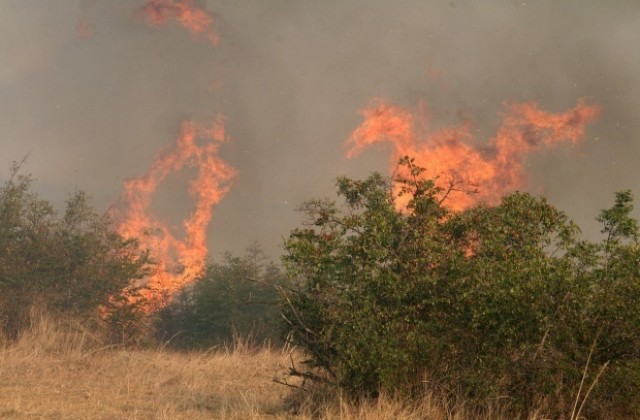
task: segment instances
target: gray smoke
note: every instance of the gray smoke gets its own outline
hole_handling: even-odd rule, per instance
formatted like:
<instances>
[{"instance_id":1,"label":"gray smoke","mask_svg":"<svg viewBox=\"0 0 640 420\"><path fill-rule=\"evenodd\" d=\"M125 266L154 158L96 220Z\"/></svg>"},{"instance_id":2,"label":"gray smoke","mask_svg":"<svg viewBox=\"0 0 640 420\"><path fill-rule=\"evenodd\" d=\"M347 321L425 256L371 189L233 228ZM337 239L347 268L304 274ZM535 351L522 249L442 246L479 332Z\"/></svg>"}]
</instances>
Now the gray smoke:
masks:
<instances>
[{"instance_id":1,"label":"gray smoke","mask_svg":"<svg viewBox=\"0 0 640 420\"><path fill-rule=\"evenodd\" d=\"M376 1L228 0L199 2L213 13L221 41L217 49L174 23L165 28L150 28L134 13L144 1L108 0L45 2L38 0L0 0L0 173L6 177L10 163L31 152L26 169L39 179L37 186L44 196L59 204L76 188L89 192L102 210L118 199L123 180L143 174L159 149L173 144L184 118L206 124L220 111L227 115L230 141L223 149L224 158L240 171L232 190L217 208L209 231L212 256L227 250L238 252L255 239L276 256L283 236L301 220L293 208L307 198L332 195L334 180L339 175L362 177L375 170L386 173L388 162L385 147L368 150L355 160L346 161L344 141L361 120L356 112L378 95L404 107L426 103L434 125L454 123L462 116L472 118L483 138L492 137L505 101L537 101L546 110L562 112L583 95L604 108L599 120L588 127L587 137L578 148L562 148L530 158L530 192L541 192L580 223L588 227L599 209L608 205L614 191L630 187L640 194L640 115L640 3L636 1L467 1L429 2L421 0ZM176 225L189 209L184 176L177 176L164 187L156 202L157 210ZM79 18L86 23L90 36L81 39L76 33Z\"/></svg>"}]
</instances>

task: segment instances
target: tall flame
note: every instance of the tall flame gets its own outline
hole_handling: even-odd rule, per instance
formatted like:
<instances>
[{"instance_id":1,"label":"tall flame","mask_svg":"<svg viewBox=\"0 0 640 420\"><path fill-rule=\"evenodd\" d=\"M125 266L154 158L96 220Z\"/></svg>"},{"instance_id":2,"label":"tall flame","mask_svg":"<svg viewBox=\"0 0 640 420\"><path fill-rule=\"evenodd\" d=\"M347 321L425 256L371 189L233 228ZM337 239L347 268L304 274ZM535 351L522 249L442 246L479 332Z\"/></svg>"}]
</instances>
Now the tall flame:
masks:
<instances>
[{"instance_id":1,"label":"tall flame","mask_svg":"<svg viewBox=\"0 0 640 420\"><path fill-rule=\"evenodd\" d=\"M204 270L207 254L207 236L206 229L212 217L213 206L219 203L228 190L236 171L218 157L219 146L225 141L224 118L220 115L211 128L198 127L192 122L183 122L181 133L175 145L157 156L146 174L126 181L120 207L114 210L118 232L125 237L139 238L142 248L148 249L158 264L154 273L147 280L142 293L148 302L148 310L155 310L167 304L170 300L173 293L194 280ZM166 224L153 214L150 207L154 193L169 174L179 171L186 167L197 167L197 177L190 183L189 192L195 201L195 208L189 217L183 222L184 238L180 239L173 235ZM202 145L197 143L198 138L206 140Z\"/></svg>"},{"instance_id":2,"label":"tall flame","mask_svg":"<svg viewBox=\"0 0 640 420\"><path fill-rule=\"evenodd\" d=\"M193 0L147 0L141 11L146 17L147 22L153 26L164 26L172 19L176 20L178 24L184 27L194 36L205 36L212 44L217 45L219 41L219 38L212 28L214 20L212 16L204 9L195 5Z\"/></svg>"},{"instance_id":3,"label":"tall flame","mask_svg":"<svg viewBox=\"0 0 640 420\"><path fill-rule=\"evenodd\" d=\"M507 110L495 136L483 144L473 135L471 123L429 131L426 112L417 112L391 105L380 99L376 99L360 112L365 120L349 137L347 157L351 158L357 155L365 148L376 143L387 142L392 144L391 161L393 171L400 157L407 156L415 158L416 164L426 169L424 176L435 180L437 186L448 192L446 204L453 210L462 210L480 201L491 204L496 203L503 194L527 185L524 170L525 159L529 153L553 147L563 142L576 144L584 137L585 126L599 116L600 106L587 104L582 97L573 108L563 113L556 114L543 111L536 103L505 103ZM396 205L400 208L405 208L408 198L400 197ZM470 195L464 185L477 187L477 194ZM409 174L399 172L400 176Z\"/></svg>"}]
</instances>

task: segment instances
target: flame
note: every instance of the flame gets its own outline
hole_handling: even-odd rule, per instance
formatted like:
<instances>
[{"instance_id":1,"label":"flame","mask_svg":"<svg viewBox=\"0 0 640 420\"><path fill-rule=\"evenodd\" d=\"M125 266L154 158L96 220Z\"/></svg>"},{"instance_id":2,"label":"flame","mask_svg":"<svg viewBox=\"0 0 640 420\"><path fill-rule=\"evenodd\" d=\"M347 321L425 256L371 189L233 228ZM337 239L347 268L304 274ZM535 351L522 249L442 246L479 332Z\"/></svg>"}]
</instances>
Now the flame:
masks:
<instances>
[{"instance_id":1,"label":"flame","mask_svg":"<svg viewBox=\"0 0 640 420\"><path fill-rule=\"evenodd\" d=\"M219 116L211 128L198 127L193 122L184 122L178 139L174 146L156 157L147 173L140 177L126 180L120 206L114 210L118 233L127 238L138 238L142 248L148 249L158 264L154 273L146 279L142 295L148 301L147 309L151 311L161 308L170 302L172 294L194 280L204 270L207 254L207 227L212 217L213 206L220 202L229 189L236 171L218 157L218 148L225 140L224 117ZM154 216L150 208L153 195L163 181L170 174L186 167L195 167L198 171L197 177L190 183L189 192L195 201L195 208L189 217L183 222L184 238L180 239L172 234L167 225ZM195 141L199 138L209 140L200 145Z\"/></svg>"},{"instance_id":2,"label":"flame","mask_svg":"<svg viewBox=\"0 0 640 420\"><path fill-rule=\"evenodd\" d=\"M214 21L213 17L205 10L195 5L193 0L147 0L141 11L146 17L147 22L152 26L163 26L167 24L169 20L175 19L179 25L183 26L194 36L205 36L213 45L217 45L219 41L218 36L211 27Z\"/></svg>"},{"instance_id":3,"label":"flame","mask_svg":"<svg viewBox=\"0 0 640 420\"><path fill-rule=\"evenodd\" d=\"M527 184L524 169L525 158L530 153L553 147L563 142L577 144L584 136L586 125L596 119L600 112L600 106L589 105L582 97L573 108L563 113L554 114L543 110L535 103L505 103L507 111L494 137L484 144L474 137L471 123L429 131L426 112L417 112L391 105L380 99L376 99L360 112L365 120L349 137L347 157L352 158L368 146L386 141L392 144L391 158L392 168L395 171L398 160L405 156L414 157L417 165L426 168L424 176L434 180L447 196L445 204L453 210L463 210L480 201L495 205L506 192L521 188ZM398 198L397 208L406 208L407 196ZM468 185L477 190L477 194L470 195ZM407 176L406 168L400 168L400 176Z\"/></svg>"}]
</instances>

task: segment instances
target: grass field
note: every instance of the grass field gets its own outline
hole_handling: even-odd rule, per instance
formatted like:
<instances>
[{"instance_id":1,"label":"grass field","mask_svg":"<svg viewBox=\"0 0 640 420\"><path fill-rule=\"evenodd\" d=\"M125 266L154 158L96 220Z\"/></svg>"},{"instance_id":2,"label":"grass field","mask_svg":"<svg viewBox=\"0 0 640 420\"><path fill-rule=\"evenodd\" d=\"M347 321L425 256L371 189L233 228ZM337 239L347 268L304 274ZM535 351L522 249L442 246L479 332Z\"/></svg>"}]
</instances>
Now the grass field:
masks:
<instances>
[{"instance_id":1,"label":"grass field","mask_svg":"<svg viewBox=\"0 0 640 420\"><path fill-rule=\"evenodd\" d=\"M111 346L102 346L86 331L63 329L45 317L40 319L18 342L0 344L0 419L313 419L455 419L478 418L465 412L464 407L447 408L427 395L421 402L412 404L390 398L361 404L349 404L337 396L328 394L302 400L297 414L292 412L290 402L297 391L273 382L293 357L291 352L264 347L252 348L241 341L232 348L213 349L207 352L174 352L161 347L154 350L128 350ZM498 411L482 417L501 418Z\"/></svg>"}]
</instances>

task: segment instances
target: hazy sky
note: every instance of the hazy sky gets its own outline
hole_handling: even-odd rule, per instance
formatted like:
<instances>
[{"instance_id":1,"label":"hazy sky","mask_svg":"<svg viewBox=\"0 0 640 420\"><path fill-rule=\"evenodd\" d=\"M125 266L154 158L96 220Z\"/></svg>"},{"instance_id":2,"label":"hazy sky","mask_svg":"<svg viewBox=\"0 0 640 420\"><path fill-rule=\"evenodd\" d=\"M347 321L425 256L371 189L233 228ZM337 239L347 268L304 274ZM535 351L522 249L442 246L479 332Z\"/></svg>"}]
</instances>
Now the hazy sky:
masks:
<instances>
[{"instance_id":1,"label":"hazy sky","mask_svg":"<svg viewBox=\"0 0 640 420\"><path fill-rule=\"evenodd\" d=\"M24 169L38 178L37 191L58 204L77 188L88 192L102 211L119 198L124 180L144 173L158 151L174 144L182 120L209 123L219 111L226 115L229 140L220 153L239 172L230 191L216 209L209 230L211 255L241 251L255 239L275 256L285 235L302 219L293 209L305 199L332 195L335 178L340 175L363 177L375 170L386 173L388 150L384 146L368 150L354 160L345 159L345 141L363 119L357 112L376 96L409 108L425 102L436 125L459 121L460 115L473 120L482 139L492 137L506 101L536 101L546 110L560 112L572 107L580 96L603 106L602 116L589 126L584 141L575 148L564 147L529 158L529 191L543 194L582 225L590 224L600 208L611 204L613 191L630 188L640 195L640 11L639 1L566 1L284 0L203 0L194 2L211 13L220 42L217 47L172 22L165 28L149 27L138 12L145 0L0 0L0 165L0 178L6 178L11 162L30 154ZM188 173L169 178L155 202L157 212L175 224L189 212ZM78 34L78 21L83 22L83 34Z\"/></svg>"}]
</instances>

